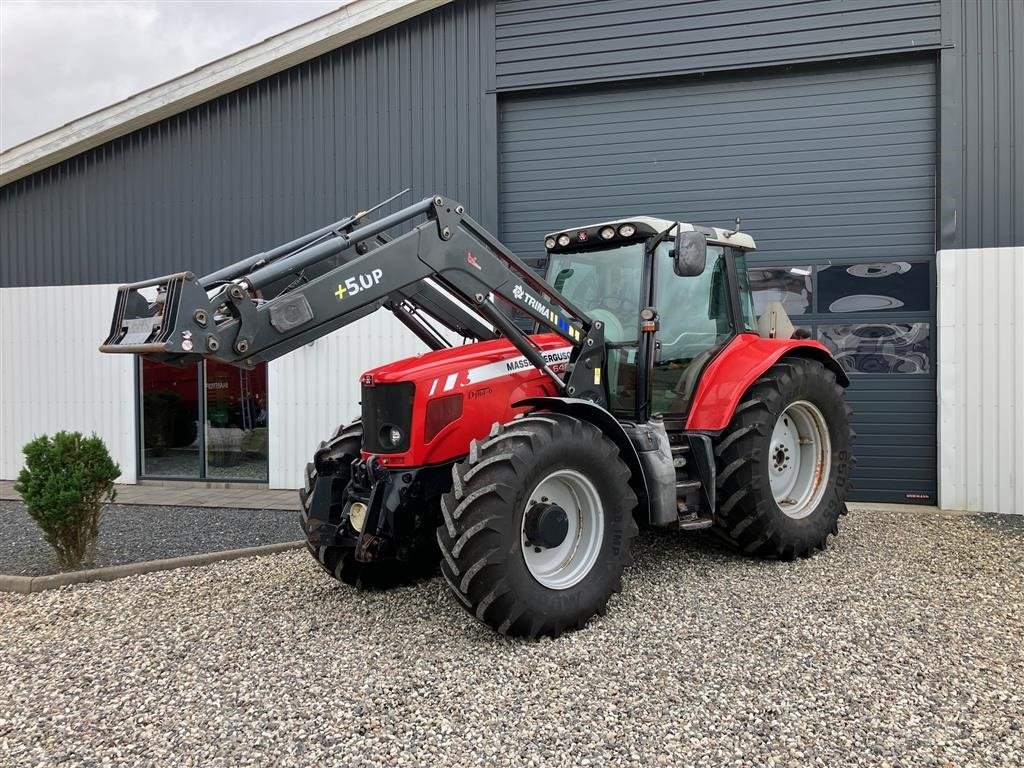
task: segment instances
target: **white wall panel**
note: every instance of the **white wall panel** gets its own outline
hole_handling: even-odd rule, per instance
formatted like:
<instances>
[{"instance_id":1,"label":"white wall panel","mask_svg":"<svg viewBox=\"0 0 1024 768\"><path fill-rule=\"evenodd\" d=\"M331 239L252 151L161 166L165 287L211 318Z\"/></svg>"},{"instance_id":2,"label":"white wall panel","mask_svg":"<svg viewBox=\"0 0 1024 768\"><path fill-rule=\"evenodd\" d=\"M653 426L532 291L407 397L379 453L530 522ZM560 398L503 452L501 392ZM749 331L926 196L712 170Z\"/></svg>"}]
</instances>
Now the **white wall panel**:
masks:
<instances>
[{"instance_id":1,"label":"white wall panel","mask_svg":"<svg viewBox=\"0 0 1024 768\"><path fill-rule=\"evenodd\" d=\"M14 479L23 464L22 446L37 435L65 430L98 434L122 469L119 482L133 483L136 479L136 458L134 366L132 356L102 355L97 349L108 333L117 287L108 285L0 288L0 479Z\"/></svg>"},{"instance_id":2,"label":"white wall panel","mask_svg":"<svg viewBox=\"0 0 1024 768\"><path fill-rule=\"evenodd\" d=\"M938 364L940 506L947 509L1024 514L1024 247L940 251L937 258L939 347Z\"/></svg>"},{"instance_id":3,"label":"white wall panel","mask_svg":"<svg viewBox=\"0 0 1024 768\"><path fill-rule=\"evenodd\" d=\"M360 414L359 376L366 370L381 364L427 351L427 347L385 310L370 316L270 363L268 367L268 410L270 430L269 479L271 488L297 488L302 485L304 468L321 441L329 437L340 423L349 421Z\"/></svg>"}]
</instances>

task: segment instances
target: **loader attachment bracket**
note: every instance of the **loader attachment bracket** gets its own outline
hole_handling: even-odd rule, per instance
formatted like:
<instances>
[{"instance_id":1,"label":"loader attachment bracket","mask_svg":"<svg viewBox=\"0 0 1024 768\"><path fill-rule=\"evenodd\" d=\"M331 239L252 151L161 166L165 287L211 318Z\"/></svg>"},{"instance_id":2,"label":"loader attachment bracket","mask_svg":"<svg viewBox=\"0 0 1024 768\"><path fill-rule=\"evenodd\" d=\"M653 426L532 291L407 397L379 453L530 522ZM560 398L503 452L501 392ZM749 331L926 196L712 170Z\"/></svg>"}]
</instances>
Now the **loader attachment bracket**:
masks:
<instances>
[{"instance_id":1,"label":"loader attachment bracket","mask_svg":"<svg viewBox=\"0 0 1024 768\"><path fill-rule=\"evenodd\" d=\"M192 272L183 272L119 287L109 335L100 348L100 352L142 354L158 361L181 365L201 359L209 344L207 329L213 313L207 296ZM155 301L150 301L139 291L156 286L157 291ZM195 308L186 317L185 308Z\"/></svg>"}]
</instances>

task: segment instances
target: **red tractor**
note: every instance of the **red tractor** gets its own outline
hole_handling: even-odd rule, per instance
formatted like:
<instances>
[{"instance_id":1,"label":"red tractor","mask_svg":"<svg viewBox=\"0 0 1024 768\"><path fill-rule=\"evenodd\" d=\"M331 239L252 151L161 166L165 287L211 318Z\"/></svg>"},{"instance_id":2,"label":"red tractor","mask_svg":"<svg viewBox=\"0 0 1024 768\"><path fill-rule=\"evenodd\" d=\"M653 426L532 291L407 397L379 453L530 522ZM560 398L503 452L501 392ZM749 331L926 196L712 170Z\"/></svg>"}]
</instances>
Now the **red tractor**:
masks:
<instances>
[{"instance_id":1,"label":"red tractor","mask_svg":"<svg viewBox=\"0 0 1024 768\"><path fill-rule=\"evenodd\" d=\"M771 558L807 557L836 534L853 464L846 375L823 345L796 338L780 306L756 318L746 274L746 255L755 245L747 234L640 216L561 230L546 237L547 265L543 280L449 199L436 195L367 225L361 213L201 278L185 272L121 287L105 352L132 353L175 364L210 358L246 367L274 358L383 307L418 335L433 351L373 369L362 376L361 418L341 427L315 452L302 493L301 521L311 554L335 579L361 587L384 587L441 571L455 596L474 616L503 634L534 637L580 628L619 590L638 525L688 530L708 527L744 553ZM392 239L387 231L423 216L427 219Z\"/></svg>"}]
</instances>

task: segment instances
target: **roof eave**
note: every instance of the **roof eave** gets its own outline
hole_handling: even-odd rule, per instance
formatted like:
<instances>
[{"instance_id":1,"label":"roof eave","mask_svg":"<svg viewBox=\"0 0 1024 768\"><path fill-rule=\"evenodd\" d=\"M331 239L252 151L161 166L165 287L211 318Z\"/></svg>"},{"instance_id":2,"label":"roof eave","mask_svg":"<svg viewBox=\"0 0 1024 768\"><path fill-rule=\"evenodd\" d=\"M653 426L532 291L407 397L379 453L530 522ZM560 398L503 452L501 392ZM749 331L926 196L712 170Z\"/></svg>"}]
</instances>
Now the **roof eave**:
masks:
<instances>
[{"instance_id":1,"label":"roof eave","mask_svg":"<svg viewBox=\"0 0 1024 768\"><path fill-rule=\"evenodd\" d=\"M353 0L337 10L222 58L39 136L0 153L0 187L93 148L228 93L445 4L452 0Z\"/></svg>"}]
</instances>

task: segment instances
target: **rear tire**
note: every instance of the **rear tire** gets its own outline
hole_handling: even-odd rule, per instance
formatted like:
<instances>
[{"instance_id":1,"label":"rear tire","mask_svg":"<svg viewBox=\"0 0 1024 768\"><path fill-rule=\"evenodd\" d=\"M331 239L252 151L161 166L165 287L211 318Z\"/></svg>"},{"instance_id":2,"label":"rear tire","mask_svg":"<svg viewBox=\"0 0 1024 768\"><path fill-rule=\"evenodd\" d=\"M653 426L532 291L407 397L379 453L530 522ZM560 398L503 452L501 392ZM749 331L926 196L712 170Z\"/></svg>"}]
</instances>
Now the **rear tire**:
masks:
<instances>
[{"instance_id":1,"label":"rear tire","mask_svg":"<svg viewBox=\"0 0 1024 768\"><path fill-rule=\"evenodd\" d=\"M631 561L631 543L638 531L632 513L638 501L629 484L630 473L613 443L593 425L565 415L545 412L531 414L494 428L488 438L472 442L468 458L453 467L453 490L441 497L443 523L436 531L442 554L441 571L455 596L477 619L504 635L536 638L541 635L558 636L566 630L582 628L593 615L604 612L610 595L620 590L622 571ZM559 517L554 533L544 526ZM542 526L543 509L553 513ZM544 546L526 545L535 539Z\"/></svg>"},{"instance_id":2,"label":"rear tire","mask_svg":"<svg viewBox=\"0 0 1024 768\"><path fill-rule=\"evenodd\" d=\"M785 559L810 556L815 549L825 549L829 535L838 534L838 518L846 512L845 500L854 463L851 448L855 436L850 427L851 411L833 372L814 359L786 359L770 368L745 394L730 424L716 442L717 490L716 533L744 552L761 557Z\"/></svg>"},{"instance_id":3,"label":"rear tire","mask_svg":"<svg viewBox=\"0 0 1024 768\"><path fill-rule=\"evenodd\" d=\"M307 539L307 549L320 566L337 580L360 589L386 589L428 577L435 574L439 555L432 541L428 541L412 560L386 560L378 562L364 563L354 559L355 533L350 541L315 547L309 540L315 537L318 521L311 518L309 505L315 485L319 482L331 483L330 524L336 525L341 521L347 498L346 488L351 477L351 462L359 458L362 441L362 426L360 420L339 427L331 439L321 444L318 453L324 452L325 461L319 462L328 470L321 476L312 462L306 465L305 487L300 492L300 522Z\"/></svg>"}]
</instances>

